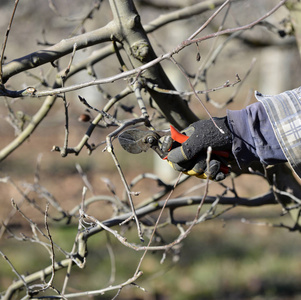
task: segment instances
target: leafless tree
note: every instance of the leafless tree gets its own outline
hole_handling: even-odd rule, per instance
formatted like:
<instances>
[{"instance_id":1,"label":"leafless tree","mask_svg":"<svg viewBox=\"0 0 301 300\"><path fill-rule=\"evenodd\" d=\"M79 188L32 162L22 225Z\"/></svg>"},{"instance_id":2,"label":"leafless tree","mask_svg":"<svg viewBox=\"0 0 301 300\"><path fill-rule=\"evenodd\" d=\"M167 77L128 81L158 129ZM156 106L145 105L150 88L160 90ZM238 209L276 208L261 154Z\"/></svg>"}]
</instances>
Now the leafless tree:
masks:
<instances>
[{"instance_id":1,"label":"leafless tree","mask_svg":"<svg viewBox=\"0 0 301 300\"><path fill-rule=\"evenodd\" d=\"M141 173L146 167L134 171L124 166L124 154L115 138L125 129L134 127L163 130L171 124L180 130L201 117L212 118L211 114L223 113L229 104L242 108L250 99L250 94L242 91L241 86L249 84L245 91L250 91L249 74L253 72L254 58L238 69L230 56L240 51L248 51L256 46L292 47L297 52L300 37L298 1L261 1L256 13L240 15L246 9L254 12L255 1L251 0L161 1L140 0L135 3L131 0L89 1L84 5L78 1L76 10L84 15L76 19L74 28L68 27L69 35L55 40L47 35L47 25L42 33L43 41L30 33L26 37L37 50L21 57L12 57L8 50L13 36L22 28L14 28L18 21L18 9L27 5L16 0L14 5L8 5L12 17L6 16L8 25L5 33L0 59L0 91L3 120L13 128L15 137L4 139L5 144L0 151L0 160L4 162L16 153L22 153L23 144L36 134L37 129L46 124L48 114L62 129L64 140L56 139L51 153L57 160L72 156L82 157L87 150L91 164L105 162L113 166L122 183L116 188L108 175L100 175L110 194L97 194L84 168L77 164L78 177L82 179L82 196L75 205L66 209L63 204L65 199L57 199L41 182L40 155L33 182L21 186L8 176L2 176L1 183L2 188L13 187L17 196L11 199L12 211L3 219L0 234L43 246L49 253L50 265L39 267L29 275L21 274L9 254L1 251L2 259L1 264L8 264L17 277L2 293L3 300L18 297L25 299L67 299L115 293L114 300L127 285L145 289L136 282L143 274L142 264L149 251L157 251L166 256L178 257L180 245L196 225L215 218L237 206L254 207L266 205L279 205L284 214L290 214L294 222L292 227L280 223L273 226L300 231L299 220L301 192L299 182L286 165L265 168L255 165L245 170L234 170L224 183L212 183L180 174L176 179L166 181L153 173ZM112 265L109 283L96 290L74 291L68 287L73 268L84 268L89 257L88 248L90 237L106 235ZM110 243L113 238L124 247L137 251L137 265L132 275L120 282L115 281L114 252ZM242 174L258 176L268 183L270 189L264 194L249 198L240 197L236 189L236 180ZM77 231L71 251L57 244L50 228L56 224L77 224ZM70 17L66 17L59 1L48 0L48 19L54 18L75 23ZM10 224L16 215L23 218L32 230L30 234L17 234ZM196 207L193 217L180 220L175 216L175 211L188 206ZM178 228L178 234L171 242L159 233L162 227ZM151 194L136 191L136 186L144 182L154 182L157 186ZM126 238L130 228L134 228L139 241L131 242ZM220 58L232 43L228 61L221 63ZM40 106L37 111L21 109L27 103ZM65 270L64 282L55 282L59 270ZM213 69L219 64L228 71L220 75ZM27 204L37 216L36 220L23 209ZM103 203L105 213L96 212L93 206ZM79 124L74 125L74 115L80 111ZM172 85L171 78L181 83L177 89ZM78 133L84 125L86 131L81 137ZM190 180L194 180L193 188L185 186ZM128 173L138 175L130 181ZM137 156L131 155L126 160L135 160ZM144 158L153 155L149 151ZM70 138L75 145L70 147ZM165 168L166 161L159 165ZM73 1L65 2L75 6Z\"/></svg>"}]
</instances>

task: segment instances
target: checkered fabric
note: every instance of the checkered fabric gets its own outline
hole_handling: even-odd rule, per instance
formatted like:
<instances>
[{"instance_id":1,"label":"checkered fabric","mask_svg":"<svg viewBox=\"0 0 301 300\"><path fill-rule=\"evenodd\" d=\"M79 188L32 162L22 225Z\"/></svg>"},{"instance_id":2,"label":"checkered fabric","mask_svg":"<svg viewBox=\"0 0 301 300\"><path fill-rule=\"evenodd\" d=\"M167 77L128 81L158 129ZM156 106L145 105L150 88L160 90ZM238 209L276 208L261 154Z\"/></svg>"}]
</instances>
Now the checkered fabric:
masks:
<instances>
[{"instance_id":1,"label":"checkered fabric","mask_svg":"<svg viewBox=\"0 0 301 300\"><path fill-rule=\"evenodd\" d=\"M254 96L263 104L273 128L275 135L288 161L295 172L301 179L301 86L299 88L281 93L281 94L272 96L264 95L256 91Z\"/></svg>"}]
</instances>

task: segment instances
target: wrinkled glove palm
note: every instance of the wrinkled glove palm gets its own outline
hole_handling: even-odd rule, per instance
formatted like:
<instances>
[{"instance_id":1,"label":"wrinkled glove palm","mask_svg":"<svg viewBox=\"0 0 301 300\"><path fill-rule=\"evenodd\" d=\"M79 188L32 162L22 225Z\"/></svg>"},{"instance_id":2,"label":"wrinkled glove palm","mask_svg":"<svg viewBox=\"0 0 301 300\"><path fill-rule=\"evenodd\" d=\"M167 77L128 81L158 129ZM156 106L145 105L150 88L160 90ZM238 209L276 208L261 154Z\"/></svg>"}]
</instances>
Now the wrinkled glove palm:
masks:
<instances>
[{"instance_id":1,"label":"wrinkled glove palm","mask_svg":"<svg viewBox=\"0 0 301 300\"><path fill-rule=\"evenodd\" d=\"M202 178L206 178L208 177L213 180L218 181L223 180L226 176L220 169L222 163L220 157L212 154L209 164L209 170L206 162L207 156L207 150L209 146L214 150L231 152L232 144L232 136L227 121L227 117L221 118L214 118L215 123L223 132L220 131L211 120L200 120L192 124L181 132L187 135L189 139L181 145L171 150L168 155L168 160L169 162L175 170L184 172L189 175L193 175Z\"/></svg>"}]
</instances>

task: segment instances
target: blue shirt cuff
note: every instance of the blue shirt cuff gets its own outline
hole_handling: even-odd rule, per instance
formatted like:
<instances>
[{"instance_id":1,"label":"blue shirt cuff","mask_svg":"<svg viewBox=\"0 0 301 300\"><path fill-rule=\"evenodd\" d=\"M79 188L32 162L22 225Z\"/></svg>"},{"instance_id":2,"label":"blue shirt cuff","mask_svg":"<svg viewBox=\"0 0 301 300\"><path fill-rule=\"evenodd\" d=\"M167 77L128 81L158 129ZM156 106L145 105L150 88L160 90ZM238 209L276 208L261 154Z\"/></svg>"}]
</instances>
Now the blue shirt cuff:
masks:
<instances>
[{"instance_id":1,"label":"blue shirt cuff","mask_svg":"<svg viewBox=\"0 0 301 300\"><path fill-rule=\"evenodd\" d=\"M248 106L244 109L236 111L228 110L227 115L229 126L233 136L233 142L232 151L239 165L247 165L254 161L260 161L265 164L269 165L287 161L277 140L264 108L259 101Z\"/></svg>"}]
</instances>

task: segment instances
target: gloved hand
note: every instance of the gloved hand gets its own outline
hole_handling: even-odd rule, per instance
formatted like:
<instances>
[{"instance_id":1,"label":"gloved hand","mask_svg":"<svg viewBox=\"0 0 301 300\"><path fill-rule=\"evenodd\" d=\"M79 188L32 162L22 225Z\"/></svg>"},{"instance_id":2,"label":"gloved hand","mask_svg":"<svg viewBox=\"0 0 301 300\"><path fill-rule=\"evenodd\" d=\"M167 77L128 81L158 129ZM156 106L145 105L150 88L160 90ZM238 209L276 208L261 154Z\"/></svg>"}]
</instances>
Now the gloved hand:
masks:
<instances>
[{"instance_id":1,"label":"gloved hand","mask_svg":"<svg viewBox=\"0 0 301 300\"><path fill-rule=\"evenodd\" d=\"M202 179L207 179L208 176L211 180L218 181L225 179L226 175L227 174L221 171L221 166L222 164L220 160L210 158L209 167L208 169L207 160L207 155L200 155L195 159L182 163L177 164L170 161L168 161L171 166L176 170L183 173L191 176L195 176Z\"/></svg>"},{"instance_id":2,"label":"gloved hand","mask_svg":"<svg viewBox=\"0 0 301 300\"><path fill-rule=\"evenodd\" d=\"M219 128L223 131L223 133L213 124L212 120L201 120L192 124L181 132L187 135L189 139L178 147L175 148L170 151L167 158L172 167L178 171L181 171L189 175L193 175L202 178L210 177L210 179L218 181L223 180L226 176L220 169L222 163L225 163L222 158L214 154L211 155L211 159L209 163L209 170L208 170L206 161L207 157L207 150L210 145L213 150L231 152L232 144L232 136L227 121L227 117L221 118L213 118Z\"/></svg>"}]
</instances>

